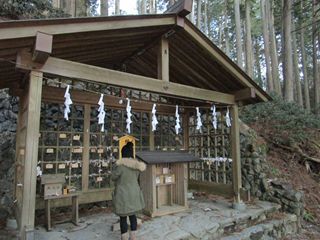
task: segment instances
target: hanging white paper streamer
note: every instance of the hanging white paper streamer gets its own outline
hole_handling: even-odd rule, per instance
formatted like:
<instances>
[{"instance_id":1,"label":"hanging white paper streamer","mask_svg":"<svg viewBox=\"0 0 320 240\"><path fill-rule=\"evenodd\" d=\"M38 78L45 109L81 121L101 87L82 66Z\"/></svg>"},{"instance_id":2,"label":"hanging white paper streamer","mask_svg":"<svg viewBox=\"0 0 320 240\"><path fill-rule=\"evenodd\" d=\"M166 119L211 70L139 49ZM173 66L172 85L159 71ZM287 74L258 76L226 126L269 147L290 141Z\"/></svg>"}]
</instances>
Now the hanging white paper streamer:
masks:
<instances>
[{"instance_id":1,"label":"hanging white paper streamer","mask_svg":"<svg viewBox=\"0 0 320 240\"><path fill-rule=\"evenodd\" d=\"M152 113L152 131L155 131L156 130L156 126L158 123L158 121L156 115L156 104L153 104Z\"/></svg>"},{"instance_id":2,"label":"hanging white paper streamer","mask_svg":"<svg viewBox=\"0 0 320 240\"><path fill-rule=\"evenodd\" d=\"M42 171L40 166L37 166L37 176L42 176Z\"/></svg>"},{"instance_id":3,"label":"hanging white paper streamer","mask_svg":"<svg viewBox=\"0 0 320 240\"><path fill-rule=\"evenodd\" d=\"M231 120L229 110L229 108L227 108L226 117L225 115L226 121L226 123L227 127L231 127Z\"/></svg>"},{"instance_id":4,"label":"hanging white paper streamer","mask_svg":"<svg viewBox=\"0 0 320 240\"><path fill-rule=\"evenodd\" d=\"M197 115L197 124L196 129L200 131L201 134L202 132L202 126L201 115L199 109L199 107L196 107Z\"/></svg>"},{"instance_id":5,"label":"hanging white paper streamer","mask_svg":"<svg viewBox=\"0 0 320 240\"><path fill-rule=\"evenodd\" d=\"M180 127L181 129L180 123L180 119L178 109L178 105L176 105L176 110L175 114L176 118L176 124L175 126L176 134L180 133L179 132Z\"/></svg>"},{"instance_id":6,"label":"hanging white paper streamer","mask_svg":"<svg viewBox=\"0 0 320 240\"><path fill-rule=\"evenodd\" d=\"M70 97L69 89L70 87L71 86L67 85L66 91L64 95L65 99L64 106L65 104L64 114L64 118L67 120L69 120L68 115L71 111L70 110L70 105L73 103Z\"/></svg>"},{"instance_id":7,"label":"hanging white paper streamer","mask_svg":"<svg viewBox=\"0 0 320 240\"><path fill-rule=\"evenodd\" d=\"M98 118L98 124L102 124L101 128L101 132L104 132L105 115L104 104L103 99L104 95L105 94L101 94L100 98L98 102L99 107L98 110L99 111Z\"/></svg>"},{"instance_id":8,"label":"hanging white paper streamer","mask_svg":"<svg viewBox=\"0 0 320 240\"><path fill-rule=\"evenodd\" d=\"M214 104L211 108L212 112L212 124L214 129L217 129L217 117L216 108Z\"/></svg>"},{"instance_id":9,"label":"hanging white paper streamer","mask_svg":"<svg viewBox=\"0 0 320 240\"><path fill-rule=\"evenodd\" d=\"M130 103L130 99L129 98L125 98L127 99L127 108L126 106L127 115L126 124L127 122L126 128L128 133L130 134L131 130L130 125L132 123L131 116L132 116Z\"/></svg>"}]
</instances>

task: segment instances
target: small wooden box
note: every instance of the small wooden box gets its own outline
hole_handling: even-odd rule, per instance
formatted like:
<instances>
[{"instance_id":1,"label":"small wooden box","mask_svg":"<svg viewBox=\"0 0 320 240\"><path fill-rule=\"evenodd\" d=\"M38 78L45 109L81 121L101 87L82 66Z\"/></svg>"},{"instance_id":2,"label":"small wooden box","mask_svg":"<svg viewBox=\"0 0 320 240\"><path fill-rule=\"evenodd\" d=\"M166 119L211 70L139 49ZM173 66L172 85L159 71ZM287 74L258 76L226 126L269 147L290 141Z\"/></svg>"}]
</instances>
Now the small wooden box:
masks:
<instances>
[{"instance_id":1,"label":"small wooden box","mask_svg":"<svg viewBox=\"0 0 320 240\"><path fill-rule=\"evenodd\" d=\"M62 191L63 185L65 182L65 175L63 174L47 174L41 176L41 184L44 185L44 196L45 198L51 196L58 196L62 195Z\"/></svg>"}]
</instances>

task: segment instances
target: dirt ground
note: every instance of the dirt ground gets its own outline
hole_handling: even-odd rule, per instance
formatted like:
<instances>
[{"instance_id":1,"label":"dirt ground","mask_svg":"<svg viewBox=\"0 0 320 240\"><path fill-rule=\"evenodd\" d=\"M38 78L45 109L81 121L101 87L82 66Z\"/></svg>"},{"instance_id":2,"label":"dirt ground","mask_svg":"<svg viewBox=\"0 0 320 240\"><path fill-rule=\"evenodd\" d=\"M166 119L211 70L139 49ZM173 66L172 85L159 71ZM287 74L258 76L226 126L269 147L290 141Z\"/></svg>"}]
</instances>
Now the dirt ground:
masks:
<instances>
[{"instance_id":1,"label":"dirt ground","mask_svg":"<svg viewBox=\"0 0 320 240\"><path fill-rule=\"evenodd\" d=\"M320 240L320 186L317 174L313 172L308 171L307 167L299 163L295 155L287 152L282 149L273 147L271 151L268 154L267 160L271 167L271 177L274 177L284 179L289 182L293 185L295 189L303 191L305 195L305 208L306 212L304 216L306 218L302 223L302 230L298 235L292 236L285 238L287 240L291 239L296 240L307 240L305 239Z\"/></svg>"}]
</instances>

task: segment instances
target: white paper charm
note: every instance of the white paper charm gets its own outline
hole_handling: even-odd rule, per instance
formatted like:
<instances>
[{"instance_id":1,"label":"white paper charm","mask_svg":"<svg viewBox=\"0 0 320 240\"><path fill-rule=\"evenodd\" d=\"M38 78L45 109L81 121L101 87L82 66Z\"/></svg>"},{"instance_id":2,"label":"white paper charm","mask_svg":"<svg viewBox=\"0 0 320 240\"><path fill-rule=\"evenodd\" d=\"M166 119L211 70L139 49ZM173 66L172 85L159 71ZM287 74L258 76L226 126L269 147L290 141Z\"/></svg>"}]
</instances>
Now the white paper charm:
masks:
<instances>
[{"instance_id":1,"label":"white paper charm","mask_svg":"<svg viewBox=\"0 0 320 240\"><path fill-rule=\"evenodd\" d=\"M197 124L196 129L200 131L201 134L202 132L202 126L201 115L199 109L199 107L196 107L197 115Z\"/></svg>"},{"instance_id":2,"label":"white paper charm","mask_svg":"<svg viewBox=\"0 0 320 240\"><path fill-rule=\"evenodd\" d=\"M37 166L37 176L42 176L42 171L40 166Z\"/></svg>"},{"instance_id":3,"label":"white paper charm","mask_svg":"<svg viewBox=\"0 0 320 240\"><path fill-rule=\"evenodd\" d=\"M67 85L66 91L64 95L65 99L64 106L65 104L64 114L64 118L67 120L69 120L68 114L71 112L70 109L70 105L73 103L71 99L69 91L70 87L70 85Z\"/></svg>"},{"instance_id":4,"label":"white paper charm","mask_svg":"<svg viewBox=\"0 0 320 240\"><path fill-rule=\"evenodd\" d=\"M176 105L176 110L175 114L176 118L176 124L175 126L176 134L180 133L179 132L180 127L181 129L180 123L180 119L178 109L178 105Z\"/></svg>"},{"instance_id":5,"label":"white paper charm","mask_svg":"<svg viewBox=\"0 0 320 240\"><path fill-rule=\"evenodd\" d=\"M231 127L231 120L229 110L229 108L227 108L226 117L225 115L226 121L226 123L227 127Z\"/></svg>"},{"instance_id":6,"label":"white paper charm","mask_svg":"<svg viewBox=\"0 0 320 240\"><path fill-rule=\"evenodd\" d=\"M156 126L158 123L158 121L156 115L156 104L153 104L152 113L152 131L155 131L156 130Z\"/></svg>"},{"instance_id":7,"label":"white paper charm","mask_svg":"<svg viewBox=\"0 0 320 240\"><path fill-rule=\"evenodd\" d=\"M98 102L99 107L98 110L99 111L98 118L98 124L101 124L101 132L105 132L104 131L105 115L104 104L103 100L104 94L101 94L100 98Z\"/></svg>"},{"instance_id":8,"label":"white paper charm","mask_svg":"<svg viewBox=\"0 0 320 240\"><path fill-rule=\"evenodd\" d=\"M127 99L127 104L126 109L127 115L126 124L127 122L126 128L128 133L130 134L131 130L131 127L130 126L132 122L131 117L132 116L130 103L130 99L129 98L125 98Z\"/></svg>"},{"instance_id":9,"label":"white paper charm","mask_svg":"<svg viewBox=\"0 0 320 240\"><path fill-rule=\"evenodd\" d=\"M216 108L214 104L211 108L212 112L212 124L214 129L217 129L217 117Z\"/></svg>"}]
</instances>

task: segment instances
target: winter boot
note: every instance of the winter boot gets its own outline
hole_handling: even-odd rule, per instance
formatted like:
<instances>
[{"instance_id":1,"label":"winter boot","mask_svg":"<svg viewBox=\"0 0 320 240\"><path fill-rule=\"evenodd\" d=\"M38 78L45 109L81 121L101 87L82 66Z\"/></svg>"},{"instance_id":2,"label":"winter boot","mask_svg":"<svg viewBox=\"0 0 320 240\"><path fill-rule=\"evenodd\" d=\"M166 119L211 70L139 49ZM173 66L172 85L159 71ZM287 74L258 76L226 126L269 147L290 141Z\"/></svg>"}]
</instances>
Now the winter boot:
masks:
<instances>
[{"instance_id":1,"label":"winter boot","mask_svg":"<svg viewBox=\"0 0 320 240\"><path fill-rule=\"evenodd\" d=\"M121 234L121 240L129 240L129 233L127 232L123 234Z\"/></svg>"}]
</instances>

